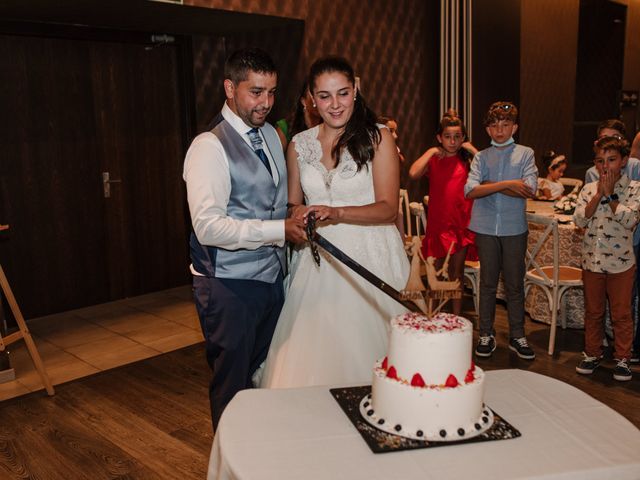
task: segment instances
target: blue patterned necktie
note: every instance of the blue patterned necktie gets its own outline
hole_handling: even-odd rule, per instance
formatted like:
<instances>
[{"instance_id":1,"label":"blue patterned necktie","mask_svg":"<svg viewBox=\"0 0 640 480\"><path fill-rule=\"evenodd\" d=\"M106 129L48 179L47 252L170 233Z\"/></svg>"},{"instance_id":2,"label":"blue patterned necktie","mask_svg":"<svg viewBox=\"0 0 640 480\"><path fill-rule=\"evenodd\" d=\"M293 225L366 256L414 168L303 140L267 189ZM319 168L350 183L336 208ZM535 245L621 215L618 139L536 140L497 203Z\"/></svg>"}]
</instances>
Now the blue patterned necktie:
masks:
<instances>
[{"instance_id":1,"label":"blue patterned necktie","mask_svg":"<svg viewBox=\"0 0 640 480\"><path fill-rule=\"evenodd\" d=\"M257 128L252 128L248 133L251 143L253 149L264 165L267 169L270 175L273 177L272 171L270 166L269 161L263 149L263 142L261 137Z\"/></svg>"}]
</instances>

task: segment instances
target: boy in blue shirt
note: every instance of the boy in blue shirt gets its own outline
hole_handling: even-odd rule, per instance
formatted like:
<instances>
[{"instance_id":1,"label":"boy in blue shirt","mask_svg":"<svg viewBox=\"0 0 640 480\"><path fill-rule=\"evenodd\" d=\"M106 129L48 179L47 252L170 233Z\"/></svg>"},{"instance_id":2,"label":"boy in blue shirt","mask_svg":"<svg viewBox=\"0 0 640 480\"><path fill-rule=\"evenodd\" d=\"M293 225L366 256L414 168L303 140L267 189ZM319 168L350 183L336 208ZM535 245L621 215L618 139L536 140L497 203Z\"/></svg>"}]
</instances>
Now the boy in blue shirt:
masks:
<instances>
[{"instance_id":1,"label":"boy in blue shirt","mask_svg":"<svg viewBox=\"0 0 640 480\"><path fill-rule=\"evenodd\" d=\"M494 324L496 293L499 277L502 272L506 294L510 337L509 348L517 353L520 358L532 360L536 357L526 339L524 329L524 282L528 229L526 217L526 199L535 197L538 173L532 148L515 144L513 137L518 128L516 106L509 102L495 102L489 109L485 119L486 130L491 139L491 147L479 152L473 160L465 187L465 196L475 199L472 212L469 229L475 232L480 265L479 323L480 337L475 352L479 357L490 357L496 347Z\"/></svg>"}]
</instances>

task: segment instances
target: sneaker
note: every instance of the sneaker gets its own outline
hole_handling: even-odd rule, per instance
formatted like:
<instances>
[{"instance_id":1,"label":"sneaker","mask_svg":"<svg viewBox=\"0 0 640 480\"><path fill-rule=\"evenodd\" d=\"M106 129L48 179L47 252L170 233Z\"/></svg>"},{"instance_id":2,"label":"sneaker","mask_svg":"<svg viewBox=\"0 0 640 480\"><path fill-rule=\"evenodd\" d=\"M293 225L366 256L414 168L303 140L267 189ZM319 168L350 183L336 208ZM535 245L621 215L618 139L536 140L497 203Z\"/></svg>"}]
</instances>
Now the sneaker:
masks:
<instances>
[{"instance_id":1,"label":"sneaker","mask_svg":"<svg viewBox=\"0 0 640 480\"><path fill-rule=\"evenodd\" d=\"M584 358L583 359L576 368L576 372L581 374L588 375L593 373L595 369L599 366L602 359L602 357L596 357L588 356L584 351L582 354Z\"/></svg>"},{"instance_id":2,"label":"sneaker","mask_svg":"<svg viewBox=\"0 0 640 480\"><path fill-rule=\"evenodd\" d=\"M640 363L640 352L636 351L632 351L631 357L629 361L629 363L633 364L637 364Z\"/></svg>"},{"instance_id":3,"label":"sneaker","mask_svg":"<svg viewBox=\"0 0 640 480\"><path fill-rule=\"evenodd\" d=\"M617 364L614 370L613 379L620 381L628 381L632 379L632 374L627 362L626 358L618 360L616 359Z\"/></svg>"},{"instance_id":4,"label":"sneaker","mask_svg":"<svg viewBox=\"0 0 640 480\"><path fill-rule=\"evenodd\" d=\"M479 341L475 350L475 355L482 357L490 357L496 348L496 343L494 335L482 335L479 337Z\"/></svg>"},{"instance_id":5,"label":"sneaker","mask_svg":"<svg viewBox=\"0 0 640 480\"><path fill-rule=\"evenodd\" d=\"M519 338L514 338L510 339L509 345L509 349L515 351L520 358L524 359L531 360L535 359L535 353L528 344L526 337L521 337Z\"/></svg>"}]
</instances>

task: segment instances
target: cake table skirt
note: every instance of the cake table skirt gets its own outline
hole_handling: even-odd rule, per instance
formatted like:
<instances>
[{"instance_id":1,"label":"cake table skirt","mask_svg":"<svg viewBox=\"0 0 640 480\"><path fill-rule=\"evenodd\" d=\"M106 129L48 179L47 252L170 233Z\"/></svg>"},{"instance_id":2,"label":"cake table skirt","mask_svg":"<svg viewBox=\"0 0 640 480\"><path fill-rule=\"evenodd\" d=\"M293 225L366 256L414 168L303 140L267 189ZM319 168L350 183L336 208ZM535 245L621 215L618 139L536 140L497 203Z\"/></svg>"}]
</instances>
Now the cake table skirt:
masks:
<instances>
[{"instance_id":1,"label":"cake table skirt","mask_svg":"<svg viewBox=\"0 0 640 480\"><path fill-rule=\"evenodd\" d=\"M209 466L208 479L228 480L347 479L353 480L402 479L439 480L467 478L495 480L521 478L533 479L592 480L601 479L640 480L640 431L621 415L572 386L545 376L521 370L487 371L485 402L522 433L522 437L506 441L445 446L437 448L380 454L373 454L329 392L329 387L312 387L299 389L249 390L238 393L224 412L214 439Z\"/></svg>"}]
</instances>

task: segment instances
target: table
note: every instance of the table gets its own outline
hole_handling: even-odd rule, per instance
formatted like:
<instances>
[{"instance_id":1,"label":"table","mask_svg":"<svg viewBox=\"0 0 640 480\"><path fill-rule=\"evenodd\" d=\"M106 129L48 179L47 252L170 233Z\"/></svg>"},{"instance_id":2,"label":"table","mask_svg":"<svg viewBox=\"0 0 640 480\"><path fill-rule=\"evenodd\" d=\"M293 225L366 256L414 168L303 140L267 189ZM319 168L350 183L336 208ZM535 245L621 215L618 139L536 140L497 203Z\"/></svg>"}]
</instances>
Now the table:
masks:
<instances>
[{"instance_id":1,"label":"table","mask_svg":"<svg viewBox=\"0 0 640 480\"><path fill-rule=\"evenodd\" d=\"M572 223L559 223L560 255L560 264L581 268L582 245L583 237L582 231ZM525 301L525 309L532 319L551 324L551 310L546 295L538 286L532 286ZM565 293L566 317L568 327L577 328L584 328L584 303L583 290L579 288L572 288ZM562 221L568 221L570 217L565 215L557 215L553 209L554 202L527 200L527 211L542 215L555 217ZM550 236L543 246L538 257L539 261L548 265L553 265L552 239ZM544 231L544 227L540 225L529 225L529 237L528 242L530 246L535 245Z\"/></svg>"},{"instance_id":2,"label":"table","mask_svg":"<svg viewBox=\"0 0 640 480\"><path fill-rule=\"evenodd\" d=\"M468 478L493 480L521 478L533 479L592 480L602 479L635 480L640 479L640 431L621 415L572 386L545 376L521 370L499 370L486 373L486 403L521 432L522 438L380 454L373 454L331 395L328 387L272 390L261 389L240 391L224 411L213 442L208 475L209 480L294 480L337 479L363 480L402 479L439 480Z\"/></svg>"}]
</instances>

